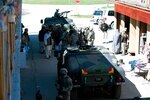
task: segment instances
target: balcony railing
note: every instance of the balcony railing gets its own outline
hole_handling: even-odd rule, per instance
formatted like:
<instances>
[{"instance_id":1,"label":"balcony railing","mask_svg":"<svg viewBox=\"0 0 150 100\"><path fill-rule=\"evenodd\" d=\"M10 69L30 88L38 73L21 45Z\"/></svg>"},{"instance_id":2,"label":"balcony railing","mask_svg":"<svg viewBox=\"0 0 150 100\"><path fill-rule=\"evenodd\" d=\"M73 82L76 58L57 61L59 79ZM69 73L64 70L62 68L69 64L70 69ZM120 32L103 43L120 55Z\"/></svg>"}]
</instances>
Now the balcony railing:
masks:
<instances>
[{"instance_id":1,"label":"balcony railing","mask_svg":"<svg viewBox=\"0 0 150 100\"><path fill-rule=\"evenodd\" d=\"M150 9L150 0L115 0L117 1L131 5L133 5L141 8L142 7L143 8Z\"/></svg>"}]
</instances>

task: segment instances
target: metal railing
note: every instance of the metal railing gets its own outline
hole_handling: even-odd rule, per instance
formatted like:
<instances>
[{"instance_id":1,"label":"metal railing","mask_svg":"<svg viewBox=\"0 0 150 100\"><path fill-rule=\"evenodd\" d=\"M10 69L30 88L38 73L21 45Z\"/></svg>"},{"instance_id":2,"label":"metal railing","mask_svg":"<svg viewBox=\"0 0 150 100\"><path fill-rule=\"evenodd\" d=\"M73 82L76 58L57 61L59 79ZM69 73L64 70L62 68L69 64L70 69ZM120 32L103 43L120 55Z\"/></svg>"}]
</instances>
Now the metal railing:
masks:
<instances>
[{"instance_id":1,"label":"metal railing","mask_svg":"<svg viewBox=\"0 0 150 100\"><path fill-rule=\"evenodd\" d=\"M138 7L147 8L145 9L150 9L150 0L115 0L117 1L131 5L133 5Z\"/></svg>"}]
</instances>

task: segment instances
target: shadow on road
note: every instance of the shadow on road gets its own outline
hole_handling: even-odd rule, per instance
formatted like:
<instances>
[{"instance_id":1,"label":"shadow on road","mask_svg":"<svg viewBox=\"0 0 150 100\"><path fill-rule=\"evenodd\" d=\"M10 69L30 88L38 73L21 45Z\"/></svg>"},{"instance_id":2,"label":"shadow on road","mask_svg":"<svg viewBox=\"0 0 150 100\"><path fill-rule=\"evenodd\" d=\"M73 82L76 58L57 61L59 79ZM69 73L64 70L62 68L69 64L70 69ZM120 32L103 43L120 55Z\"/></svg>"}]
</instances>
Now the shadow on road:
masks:
<instances>
[{"instance_id":1,"label":"shadow on road","mask_svg":"<svg viewBox=\"0 0 150 100\"><path fill-rule=\"evenodd\" d=\"M57 75L57 69L56 65L57 61L55 57L51 57L50 59L45 59L45 55L44 54L40 54L39 50L39 46L38 37L37 35L30 35L30 48L28 53L27 54L27 63L28 67L26 68L21 69L21 92L22 100L35 100L35 93L36 93L38 89L40 89L43 97L43 100L55 100L57 93L55 86L55 82Z\"/></svg>"}]
</instances>

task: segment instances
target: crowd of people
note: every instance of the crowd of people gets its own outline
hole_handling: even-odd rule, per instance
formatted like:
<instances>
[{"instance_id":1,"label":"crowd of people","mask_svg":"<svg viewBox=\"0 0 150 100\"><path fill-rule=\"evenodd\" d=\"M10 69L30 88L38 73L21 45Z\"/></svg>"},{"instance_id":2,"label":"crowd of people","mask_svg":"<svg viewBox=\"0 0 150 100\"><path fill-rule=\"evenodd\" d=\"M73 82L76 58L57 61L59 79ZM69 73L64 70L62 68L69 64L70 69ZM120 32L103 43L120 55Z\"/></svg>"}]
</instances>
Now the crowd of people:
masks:
<instances>
[{"instance_id":1,"label":"crowd of people","mask_svg":"<svg viewBox=\"0 0 150 100\"><path fill-rule=\"evenodd\" d=\"M55 56L59 56L59 53L64 51L65 48L69 46L73 46L88 45L93 45L94 43L95 37L95 33L93 29L94 28L89 27L81 28L77 28L77 27L66 24L50 25L48 26L43 24L41 30L39 32L38 36L40 49L40 53L45 53L46 57L46 58L50 58L52 55L52 50L54 50L54 54Z\"/></svg>"},{"instance_id":2,"label":"crowd of people","mask_svg":"<svg viewBox=\"0 0 150 100\"><path fill-rule=\"evenodd\" d=\"M138 68L138 70L143 70L141 71L147 72L147 76L146 74L148 80L150 80L150 43L146 42L145 33L142 33L142 35L140 39L140 52L135 59L129 60L128 63L129 64L131 68L130 71L135 71L135 68ZM115 31L115 34L113 38L113 44L112 51L116 54L120 54L121 52L122 56L129 54L128 53L128 47L129 43L128 41L129 37L126 31L127 31L127 28L125 28L120 31L122 32L119 32L117 28ZM121 63L121 65L122 67L122 64L126 64L125 63ZM120 61L123 62L123 61L124 60ZM120 64L119 65L120 67Z\"/></svg>"}]
</instances>

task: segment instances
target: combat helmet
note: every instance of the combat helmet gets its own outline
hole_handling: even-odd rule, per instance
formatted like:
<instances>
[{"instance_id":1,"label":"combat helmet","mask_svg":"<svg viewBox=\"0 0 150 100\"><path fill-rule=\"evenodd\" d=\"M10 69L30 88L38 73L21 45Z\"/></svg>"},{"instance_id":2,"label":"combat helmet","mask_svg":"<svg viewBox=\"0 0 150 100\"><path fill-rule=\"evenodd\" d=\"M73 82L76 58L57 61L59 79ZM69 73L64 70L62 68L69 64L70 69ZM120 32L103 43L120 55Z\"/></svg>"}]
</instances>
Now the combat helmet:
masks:
<instances>
[{"instance_id":1,"label":"combat helmet","mask_svg":"<svg viewBox=\"0 0 150 100\"><path fill-rule=\"evenodd\" d=\"M61 74L65 74L65 76L68 72L69 71L65 68L61 68L60 71Z\"/></svg>"}]
</instances>

